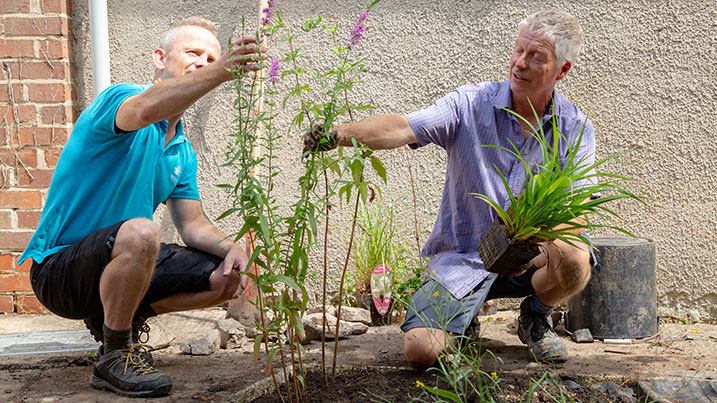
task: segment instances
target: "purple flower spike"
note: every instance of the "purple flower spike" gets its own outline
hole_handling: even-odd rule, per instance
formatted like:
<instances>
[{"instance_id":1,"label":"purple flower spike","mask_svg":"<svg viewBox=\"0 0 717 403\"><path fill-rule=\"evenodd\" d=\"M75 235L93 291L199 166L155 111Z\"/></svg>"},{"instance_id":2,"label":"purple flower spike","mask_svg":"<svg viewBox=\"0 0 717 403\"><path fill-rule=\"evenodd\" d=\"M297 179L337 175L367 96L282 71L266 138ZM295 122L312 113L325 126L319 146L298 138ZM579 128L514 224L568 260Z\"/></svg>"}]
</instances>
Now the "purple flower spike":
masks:
<instances>
[{"instance_id":1,"label":"purple flower spike","mask_svg":"<svg viewBox=\"0 0 717 403\"><path fill-rule=\"evenodd\" d=\"M354 46L358 44L362 37L365 30L365 21L369 16L368 10L363 10L358 16L353 28L350 33L350 46Z\"/></svg>"},{"instance_id":2,"label":"purple flower spike","mask_svg":"<svg viewBox=\"0 0 717 403\"><path fill-rule=\"evenodd\" d=\"M274 15L276 8L276 0L269 0L267 3L267 7L262 10L263 16L261 20L262 25L266 27L271 26Z\"/></svg>"},{"instance_id":3,"label":"purple flower spike","mask_svg":"<svg viewBox=\"0 0 717 403\"><path fill-rule=\"evenodd\" d=\"M269 77L268 82L273 84L279 81L279 73L281 69L279 65L279 58L277 57L273 57L272 60L272 64L271 68L269 72Z\"/></svg>"}]
</instances>

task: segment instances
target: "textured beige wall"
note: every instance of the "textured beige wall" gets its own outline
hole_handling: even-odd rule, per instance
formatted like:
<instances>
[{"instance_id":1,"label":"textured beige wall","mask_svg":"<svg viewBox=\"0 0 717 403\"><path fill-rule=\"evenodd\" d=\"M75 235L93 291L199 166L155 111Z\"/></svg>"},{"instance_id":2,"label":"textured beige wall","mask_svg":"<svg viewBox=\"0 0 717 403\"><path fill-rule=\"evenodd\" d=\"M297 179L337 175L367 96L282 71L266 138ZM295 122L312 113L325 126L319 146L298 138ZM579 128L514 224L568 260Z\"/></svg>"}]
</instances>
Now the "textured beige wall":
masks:
<instances>
[{"instance_id":1,"label":"textured beige wall","mask_svg":"<svg viewBox=\"0 0 717 403\"><path fill-rule=\"evenodd\" d=\"M583 52L559 90L589 115L597 131L597 152L601 156L627 149L636 150L626 158L643 168L613 167L646 183L655 197L651 210L627 202L615 207L624 218L622 225L637 235L657 241L658 309L662 316L717 318L717 292L713 283L717 275L717 215L715 145L717 93L717 38L717 2L698 0L660 1L630 0L598 2L590 1L510 1L385 0L373 9L363 47L370 71L353 97L376 106L374 113L406 113L429 105L432 101L464 83L505 79L517 21L543 7L559 7L575 14L582 23L586 41ZM222 44L237 33L242 14L252 22L258 12L255 1L109 1L112 82L149 81L153 75L150 56L162 31L171 23L195 13L217 21ZM187 113L187 132L199 155L201 188L206 214L213 219L228 207L227 196L213 185L232 181L231 169L220 167L232 124L232 96L224 86L209 94ZM386 194L403 217L399 224L408 242L412 242L412 205L407 163L412 165L417 187L420 239L425 242L437 212L443 181L445 156L438 147L430 146L416 152L401 150L379 152L390 170ZM329 21L339 22L345 37L360 8L355 0L278 1L287 24L295 27L306 18L319 13ZM73 3L75 63L80 105L84 109L92 95L87 1ZM298 173L299 136L295 134L284 141L281 161L286 172L280 184L282 194L296 194L295 178ZM332 276L340 269L348 235L348 210L345 205L332 225ZM324 46L308 40L303 45L317 68L325 68L331 59ZM164 239L176 239L166 212L159 210L155 218L162 223ZM236 221L221 221L216 224L229 234L239 226ZM280 55L285 45L273 43L272 52Z\"/></svg>"}]
</instances>

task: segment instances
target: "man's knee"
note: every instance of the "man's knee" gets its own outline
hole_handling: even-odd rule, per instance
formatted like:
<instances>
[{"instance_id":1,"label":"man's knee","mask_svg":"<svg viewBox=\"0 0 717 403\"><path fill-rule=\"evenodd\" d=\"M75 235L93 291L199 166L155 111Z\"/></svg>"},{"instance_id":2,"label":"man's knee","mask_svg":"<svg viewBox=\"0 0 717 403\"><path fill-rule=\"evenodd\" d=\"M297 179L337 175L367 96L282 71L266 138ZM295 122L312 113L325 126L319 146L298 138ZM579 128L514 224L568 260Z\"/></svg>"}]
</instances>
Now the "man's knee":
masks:
<instances>
[{"instance_id":1,"label":"man's knee","mask_svg":"<svg viewBox=\"0 0 717 403\"><path fill-rule=\"evenodd\" d=\"M564 289L568 290L570 294L574 294L582 290L587 284L591 275L590 252L581 248L576 248L569 253L564 254L560 266L560 274L559 278Z\"/></svg>"},{"instance_id":2,"label":"man's knee","mask_svg":"<svg viewBox=\"0 0 717 403\"><path fill-rule=\"evenodd\" d=\"M437 358L443 351L448 341L443 331L439 329L425 328L415 328L407 331L404 335L404 352L408 361L412 367L423 368L431 366L436 362Z\"/></svg>"},{"instance_id":3,"label":"man's knee","mask_svg":"<svg viewBox=\"0 0 717 403\"><path fill-rule=\"evenodd\" d=\"M158 253L160 244L159 227L152 221L144 218L135 218L125 222L119 229L115 243L115 247L122 252L128 252L155 255Z\"/></svg>"}]
</instances>

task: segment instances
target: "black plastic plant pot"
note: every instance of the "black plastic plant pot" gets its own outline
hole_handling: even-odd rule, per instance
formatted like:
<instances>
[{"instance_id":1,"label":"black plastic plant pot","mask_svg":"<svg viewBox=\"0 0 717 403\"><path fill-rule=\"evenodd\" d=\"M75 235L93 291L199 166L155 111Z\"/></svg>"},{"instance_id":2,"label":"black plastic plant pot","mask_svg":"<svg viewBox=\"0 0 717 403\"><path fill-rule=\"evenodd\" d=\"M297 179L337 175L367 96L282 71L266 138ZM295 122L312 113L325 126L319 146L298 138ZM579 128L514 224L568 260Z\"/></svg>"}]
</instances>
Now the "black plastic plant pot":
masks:
<instances>
[{"instance_id":1,"label":"black plastic plant pot","mask_svg":"<svg viewBox=\"0 0 717 403\"><path fill-rule=\"evenodd\" d=\"M540 253L536 244L525 244L515 245L506 235L506 226L497 218L489 228L478 247L478 251L484 264L485 270L503 275L507 275L518 271L520 267L528 263L536 256Z\"/></svg>"}]
</instances>

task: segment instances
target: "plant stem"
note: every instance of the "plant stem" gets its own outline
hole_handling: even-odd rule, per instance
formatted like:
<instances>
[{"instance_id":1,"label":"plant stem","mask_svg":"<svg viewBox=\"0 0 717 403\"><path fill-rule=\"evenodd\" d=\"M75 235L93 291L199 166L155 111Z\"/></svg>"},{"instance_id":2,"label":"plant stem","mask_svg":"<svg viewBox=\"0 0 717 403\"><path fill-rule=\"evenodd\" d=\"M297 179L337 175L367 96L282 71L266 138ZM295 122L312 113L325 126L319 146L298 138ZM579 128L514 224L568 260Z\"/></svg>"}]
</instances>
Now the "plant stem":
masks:
<instances>
[{"instance_id":1,"label":"plant stem","mask_svg":"<svg viewBox=\"0 0 717 403\"><path fill-rule=\"evenodd\" d=\"M412 165L410 160L411 158L409 154L407 153L408 170L409 172L412 194L413 202L414 224L414 231L417 248L418 254L419 257L421 254L421 248L420 244L418 228L417 209L417 202L415 188L415 183L414 178L412 172Z\"/></svg>"},{"instance_id":2,"label":"plant stem","mask_svg":"<svg viewBox=\"0 0 717 403\"><path fill-rule=\"evenodd\" d=\"M341 311L343 295L345 275L347 270L348 263L351 253L355 230L359 203L361 199L360 192L357 192L352 225L351 233L349 241L348 250L345 261L341 277L339 291L339 298L337 312L337 318L335 334L334 335L335 339L333 360L332 367L332 379L335 378L336 363L338 351L339 328L341 315ZM363 175L361 175L361 181L363 181Z\"/></svg>"},{"instance_id":3,"label":"plant stem","mask_svg":"<svg viewBox=\"0 0 717 403\"><path fill-rule=\"evenodd\" d=\"M325 194L326 198L326 213L324 234L323 257L323 277L322 300L322 313L323 311L322 324L322 373L324 377L324 384L328 386L328 381L326 371L325 348L326 324L327 321L326 316L327 277L327 265L328 255L327 248L329 224L329 214L330 206L328 202L329 191L328 182L328 177L326 169L324 169ZM323 161L324 157L324 151L321 154Z\"/></svg>"}]
</instances>

